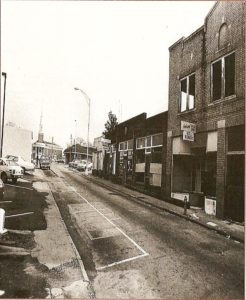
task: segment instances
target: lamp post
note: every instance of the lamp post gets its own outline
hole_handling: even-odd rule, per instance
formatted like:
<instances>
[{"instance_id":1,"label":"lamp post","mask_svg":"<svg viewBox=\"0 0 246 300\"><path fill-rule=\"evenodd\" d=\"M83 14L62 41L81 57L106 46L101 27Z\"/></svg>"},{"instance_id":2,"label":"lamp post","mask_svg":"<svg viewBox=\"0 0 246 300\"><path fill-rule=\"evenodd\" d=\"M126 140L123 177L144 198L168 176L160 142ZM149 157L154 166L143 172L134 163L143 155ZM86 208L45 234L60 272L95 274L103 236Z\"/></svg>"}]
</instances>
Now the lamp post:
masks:
<instances>
[{"instance_id":1,"label":"lamp post","mask_svg":"<svg viewBox=\"0 0 246 300\"><path fill-rule=\"evenodd\" d=\"M88 105L88 125L87 142L87 154L86 171L86 175L88 175L88 164L89 148L89 137L90 121L90 107L91 101L87 94L81 89L76 87L74 88L76 91L80 91L85 98Z\"/></svg>"},{"instance_id":2,"label":"lamp post","mask_svg":"<svg viewBox=\"0 0 246 300\"><path fill-rule=\"evenodd\" d=\"M75 147L75 155L74 159L78 158L77 157L77 154L76 149L77 151L76 146L76 134L77 124L77 120L73 120L75 121L75 135L74 139Z\"/></svg>"},{"instance_id":3,"label":"lamp post","mask_svg":"<svg viewBox=\"0 0 246 300\"><path fill-rule=\"evenodd\" d=\"M1 142L0 157L2 157L3 143L4 126L4 122L5 110L5 99L6 89L6 85L7 73L3 72L2 71L2 76L4 76L4 86L3 103L2 123L1 138ZM1 110L1 100L0 102L0 112ZM0 122L1 120L1 115L0 117Z\"/></svg>"}]
</instances>

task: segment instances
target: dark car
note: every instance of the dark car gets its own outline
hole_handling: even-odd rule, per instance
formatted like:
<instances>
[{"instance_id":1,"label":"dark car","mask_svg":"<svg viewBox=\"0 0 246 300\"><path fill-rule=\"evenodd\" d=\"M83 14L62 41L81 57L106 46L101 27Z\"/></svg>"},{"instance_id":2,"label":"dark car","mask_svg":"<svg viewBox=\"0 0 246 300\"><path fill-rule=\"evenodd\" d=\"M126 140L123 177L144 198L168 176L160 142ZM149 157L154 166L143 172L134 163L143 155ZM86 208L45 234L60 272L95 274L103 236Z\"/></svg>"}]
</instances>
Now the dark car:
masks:
<instances>
[{"instance_id":1,"label":"dark car","mask_svg":"<svg viewBox=\"0 0 246 300\"><path fill-rule=\"evenodd\" d=\"M49 158L45 157L41 157L39 161L40 165L40 169L50 169L50 165L51 163Z\"/></svg>"}]
</instances>

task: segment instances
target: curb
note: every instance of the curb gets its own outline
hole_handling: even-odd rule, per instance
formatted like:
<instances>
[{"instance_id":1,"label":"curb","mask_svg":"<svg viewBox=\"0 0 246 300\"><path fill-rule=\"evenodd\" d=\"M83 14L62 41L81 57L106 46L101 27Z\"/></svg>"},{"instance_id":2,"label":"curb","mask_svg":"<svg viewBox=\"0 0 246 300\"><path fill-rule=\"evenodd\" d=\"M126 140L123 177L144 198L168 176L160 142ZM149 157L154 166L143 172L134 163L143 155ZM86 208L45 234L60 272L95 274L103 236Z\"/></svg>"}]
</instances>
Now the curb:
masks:
<instances>
[{"instance_id":1,"label":"curb","mask_svg":"<svg viewBox=\"0 0 246 300\"><path fill-rule=\"evenodd\" d=\"M96 178L89 177L81 173L80 174L83 178L87 180L98 184L98 185L103 187L114 192L116 192L120 195L126 196L131 198L132 199L136 202L150 206L154 207L161 210L165 211L171 214L182 218L201 226L206 229L211 230L227 238L241 243L244 244L244 239L233 234L234 233L229 233L222 229L217 228L213 227L210 226L205 223L196 220L189 216L181 214L172 210L153 204L145 200L141 199L140 199L136 196L132 195L110 186L97 180ZM51 171L59 177L59 175L53 170Z\"/></svg>"},{"instance_id":2,"label":"curb","mask_svg":"<svg viewBox=\"0 0 246 300\"><path fill-rule=\"evenodd\" d=\"M136 196L126 193L105 184L101 182L96 179L90 177L90 178L82 174L81 175L81 176L89 181L97 183L99 185L124 196L130 197L131 198L135 201L139 203L145 204L156 208L165 211L169 213L187 220L192 222L205 228L209 230L211 230L227 238L244 244L244 239L226 231L225 230L213 227L210 226L205 223L196 220L189 216L181 214L172 210L153 204L145 200L141 199L140 199Z\"/></svg>"}]
</instances>

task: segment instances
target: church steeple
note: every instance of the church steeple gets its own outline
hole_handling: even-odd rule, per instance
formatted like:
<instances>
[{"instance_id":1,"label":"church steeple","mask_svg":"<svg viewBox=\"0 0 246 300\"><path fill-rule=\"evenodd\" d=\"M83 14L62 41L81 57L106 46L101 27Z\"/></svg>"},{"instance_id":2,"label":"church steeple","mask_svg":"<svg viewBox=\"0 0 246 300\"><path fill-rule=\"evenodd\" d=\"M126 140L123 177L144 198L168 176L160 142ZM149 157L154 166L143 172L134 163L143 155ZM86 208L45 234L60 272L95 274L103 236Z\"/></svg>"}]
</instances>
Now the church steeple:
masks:
<instances>
[{"instance_id":1,"label":"church steeple","mask_svg":"<svg viewBox=\"0 0 246 300\"><path fill-rule=\"evenodd\" d=\"M43 129L42 118L43 120L43 113L41 112L40 120L39 129L38 138L38 142L43 143L44 138Z\"/></svg>"}]
</instances>

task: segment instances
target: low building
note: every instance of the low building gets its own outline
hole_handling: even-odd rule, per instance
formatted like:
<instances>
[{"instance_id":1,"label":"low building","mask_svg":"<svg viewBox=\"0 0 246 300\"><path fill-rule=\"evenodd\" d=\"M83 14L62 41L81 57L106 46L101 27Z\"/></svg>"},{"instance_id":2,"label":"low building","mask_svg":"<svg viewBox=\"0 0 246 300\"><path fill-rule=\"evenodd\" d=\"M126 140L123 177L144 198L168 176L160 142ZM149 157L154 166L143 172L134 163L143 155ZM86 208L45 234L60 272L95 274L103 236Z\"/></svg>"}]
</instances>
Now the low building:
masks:
<instances>
[{"instance_id":1,"label":"low building","mask_svg":"<svg viewBox=\"0 0 246 300\"><path fill-rule=\"evenodd\" d=\"M110 149L110 145L111 141L112 140L106 139L102 136L101 136L94 139L94 145L95 149L92 154L92 161L93 165L92 170L92 174L94 175L101 176L99 177L103 176L103 168L105 153Z\"/></svg>"},{"instance_id":2,"label":"low building","mask_svg":"<svg viewBox=\"0 0 246 300\"><path fill-rule=\"evenodd\" d=\"M168 112L164 112L146 119L146 112L117 125L113 134L110 149L105 156L104 170L105 176L113 180L126 186L140 190L157 196L162 197L164 193L165 182L166 154L166 147L167 125Z\"/></svg>"},{"instance_id":3,"label":"low building","mask_svg":"<svg viewBox=\"0 0 246 300\"><path fill-rule=\"evenodd\" d=\"M32 157L36 162L37 163L41 156L43 156L47 157L52 160L55 160L60 159L63 157L62 150L63 152L63 148L54 142L55 141L49 142L44 140L44 134L39 132L38 139L32 146Z\"/></svg>"},{"instance_id":4,"label":"low building","mask_svg":"<svg viewBox=\"0 0 246 300\"><path fill-rule=\"evenodd\" d=\"M31 162L32 154L32 148L33 132L30 130L25 129L18 127L13 123L9 122L4 127L3 145L2 154L3 158L7 155L13 155L20 156L25 160L29 162Z\"/></svg>"},{"instance_id":5,"label":"low building","mask_svg":"<svg viewBox=\"0 0 246 300\"><path fill-rule=\"evenodd\" d=\"M82 159L86 160L87 158L87 147L85 146L81 146L80 144L76 144L69 147L64 150L65 162L66 163L68 163L74 160L74 159L78 159L82 160ZM94 147L89 147L88 150L88 161L91 162L92 162L92 154L95 149Z\"/></svg>"}]
</instances>

